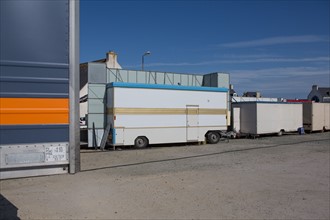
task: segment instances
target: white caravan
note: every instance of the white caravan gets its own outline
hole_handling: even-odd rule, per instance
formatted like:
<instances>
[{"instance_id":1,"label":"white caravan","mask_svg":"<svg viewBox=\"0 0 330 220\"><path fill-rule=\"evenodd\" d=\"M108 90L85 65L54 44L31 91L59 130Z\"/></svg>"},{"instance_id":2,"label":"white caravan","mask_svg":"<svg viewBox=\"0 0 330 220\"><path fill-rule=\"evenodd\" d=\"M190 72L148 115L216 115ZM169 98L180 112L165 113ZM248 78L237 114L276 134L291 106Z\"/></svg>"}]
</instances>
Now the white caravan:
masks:
<instances>
[{"instance_id":1,"label":"white caravan","mask_svg":"<svg viewBox=\"0 0 330 220\"><path fill-rule=\"evenodd\" d=\"M145 147L149 144L174 143L187 142L202 142L206 140L210 143L217 143L220 139L221 135L221 131L226 131L229 124L228 97L228 89L212 87L200 87L146 84L125 83L115 82L107 85L107 120L109 131L109 141L113 146L128 145L134 145L137 147Z\"/></svg>"},{"instance_id":2,"label":"white caravan","mask_svg":"<svg viewBox=\"0 0 330 220\"><path fill-rule=\"evenodd\" d=\"M233 129L240 134L245 135L251 135L253 136L265 134L275 134L281 135L285 132L297 132L299 127L300 129L303 125L303 120L302 103L271 102L238 102L236 103L232 103L233 113Z\"/></svg>"},{"instance_id":3,"label":"white caravan","mask_svg":"<svg viewBox=\"0 0 330 220\"><path fill-rule=\"evenodd\" d=\"M309 102L307 103L303 103L303 121L304 129L309 132L316 131L322 131L329 130L330 128L330 103L321 103Z\"/></svg>"}]
</instances>

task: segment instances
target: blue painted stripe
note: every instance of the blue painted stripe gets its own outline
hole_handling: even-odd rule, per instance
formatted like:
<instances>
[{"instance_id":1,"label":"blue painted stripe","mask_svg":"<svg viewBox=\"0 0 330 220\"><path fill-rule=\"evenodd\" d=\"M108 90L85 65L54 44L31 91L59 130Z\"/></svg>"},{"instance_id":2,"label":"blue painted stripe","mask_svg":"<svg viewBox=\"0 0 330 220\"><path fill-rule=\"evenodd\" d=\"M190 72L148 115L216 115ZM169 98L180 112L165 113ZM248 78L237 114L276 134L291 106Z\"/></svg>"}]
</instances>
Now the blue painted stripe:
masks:
<instances>
[{"instance_id":1,"label":"blue painted stripe","mask_svg":"<svg viewBox=\"0 0 330 220\"><path fill-rule=\"evenodd\" d=\"M116 144L116 129L114 128L112 128L112 144Z\"/></svg>"},{"instance_id":2,"label":"blue painted stripe","mask_svg":"<svg viewBox=\"0 0 330 220\"><path fill-rule=\"evenodd\" d=\"M107 84L107 88L117 87L126 88L134 88L153 89L159 89L178 90L198 91L223 92L228 92L228 89L224 88L212 87L208 87L188 86L169 85L159 84L148 84L132 83L115 82Z\"/></svg>"},{"instance_id":3,"label":"blue painted stripe","mask_svg":"<svg viewBox=\"0 0 330 220\"><path fill-rule=\"evenodd\" d=\"M56 142L69 142L69 125L7 125L3 126L3 124L0 128L0 145L27 144L45 143Z\"/></svg>"}]
</instances>

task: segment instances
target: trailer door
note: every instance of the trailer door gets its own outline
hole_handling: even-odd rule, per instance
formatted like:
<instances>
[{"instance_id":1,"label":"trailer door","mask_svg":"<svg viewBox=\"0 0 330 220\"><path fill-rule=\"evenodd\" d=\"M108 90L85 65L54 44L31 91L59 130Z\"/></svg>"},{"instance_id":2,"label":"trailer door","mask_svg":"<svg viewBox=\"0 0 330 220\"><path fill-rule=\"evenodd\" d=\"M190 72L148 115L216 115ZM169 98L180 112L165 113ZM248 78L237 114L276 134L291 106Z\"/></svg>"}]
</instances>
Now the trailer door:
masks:
<instances>
[{"instance_id":1,"label":"trailer door","mask_svg":"<svg viewBox=\"0 0 330 220\"><path fill-rule=\"evenodd\" d=\"M233 128L234 128L236 132L240 132L240 108L235 107L234 109L233 107Z\"/></svg>"},{"instance_id":2,"label":"trailer door","mask_svg":"<svg viewBox=\"0 0 330 220\"><path fill-rule=\"evenodd\" d=\"M186 121L187 137L187 141L198 141L199 137L198 135L199 117L199 106L186 106Z\"/></svg>"}]
</instances>

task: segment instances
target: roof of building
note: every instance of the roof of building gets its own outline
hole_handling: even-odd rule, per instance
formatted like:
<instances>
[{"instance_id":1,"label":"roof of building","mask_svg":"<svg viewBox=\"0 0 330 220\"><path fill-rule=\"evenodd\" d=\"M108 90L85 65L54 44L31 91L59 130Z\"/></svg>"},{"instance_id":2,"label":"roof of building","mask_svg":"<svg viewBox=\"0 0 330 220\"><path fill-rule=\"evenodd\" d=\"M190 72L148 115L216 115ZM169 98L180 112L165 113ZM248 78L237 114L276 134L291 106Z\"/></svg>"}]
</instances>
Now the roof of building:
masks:
<instances>
[{"instance_id":1,"label":"roof of building","mask_svg":"<svg viewBox=\"0 0 330 220\"><path fill-rule=\"evenodd\" d=\"M89 61L92 62L101 63L105 63L106 61L105 57L104 59L94 60L96 61Z\"/></svg>"},{"instance_id":2,"label":"roof of building","mask_svg":"<svg viewBox=\"0 0 330 220\"><path fill-rule=\"evenodd\" d=\"M243 95L243 97L259 97L257 98L261 97L261 95L259 91L254 91L256 92L247 91L249 92L244 92Z\"/></svg>"},{"instance_id":3,"label":"roof of building","mask_svg":"<svg viewBox=\"0 0 330 220\"><path fill-rule=\"evenodd\" d=\"M330 97L330 87L319 87L318 90L321 96L324 97Z\"/></svg>"},{"instance_id":4,"label":"roof of building","mask_svg":"<svg viewBox=\"0 0 330 220\"><path fill-rule=\"evenodd\" d=\"M230 89L230 94L232 97L235 93L237 95L236 91L234 89Z\"/></svg>"}]
</instances>

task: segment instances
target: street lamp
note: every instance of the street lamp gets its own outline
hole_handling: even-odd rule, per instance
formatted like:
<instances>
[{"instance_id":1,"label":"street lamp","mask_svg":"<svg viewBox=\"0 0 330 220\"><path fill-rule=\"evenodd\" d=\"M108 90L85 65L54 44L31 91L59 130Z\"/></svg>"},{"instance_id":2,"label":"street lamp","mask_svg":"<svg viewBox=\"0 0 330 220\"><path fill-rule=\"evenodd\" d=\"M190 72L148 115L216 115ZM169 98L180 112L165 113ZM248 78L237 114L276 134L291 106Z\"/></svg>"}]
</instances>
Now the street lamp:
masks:
<instances>
[{"instance_id":1,"label":"street lamp","mask_svg":"<svg viewBox=\"0 0 330 220\"><path fill-rule=\"evenodd\" d=\"M146 51L142 56L142 72L144 69L144 57L151 54L151 52L150 51Z\"/></svg>"}]
</instances>

